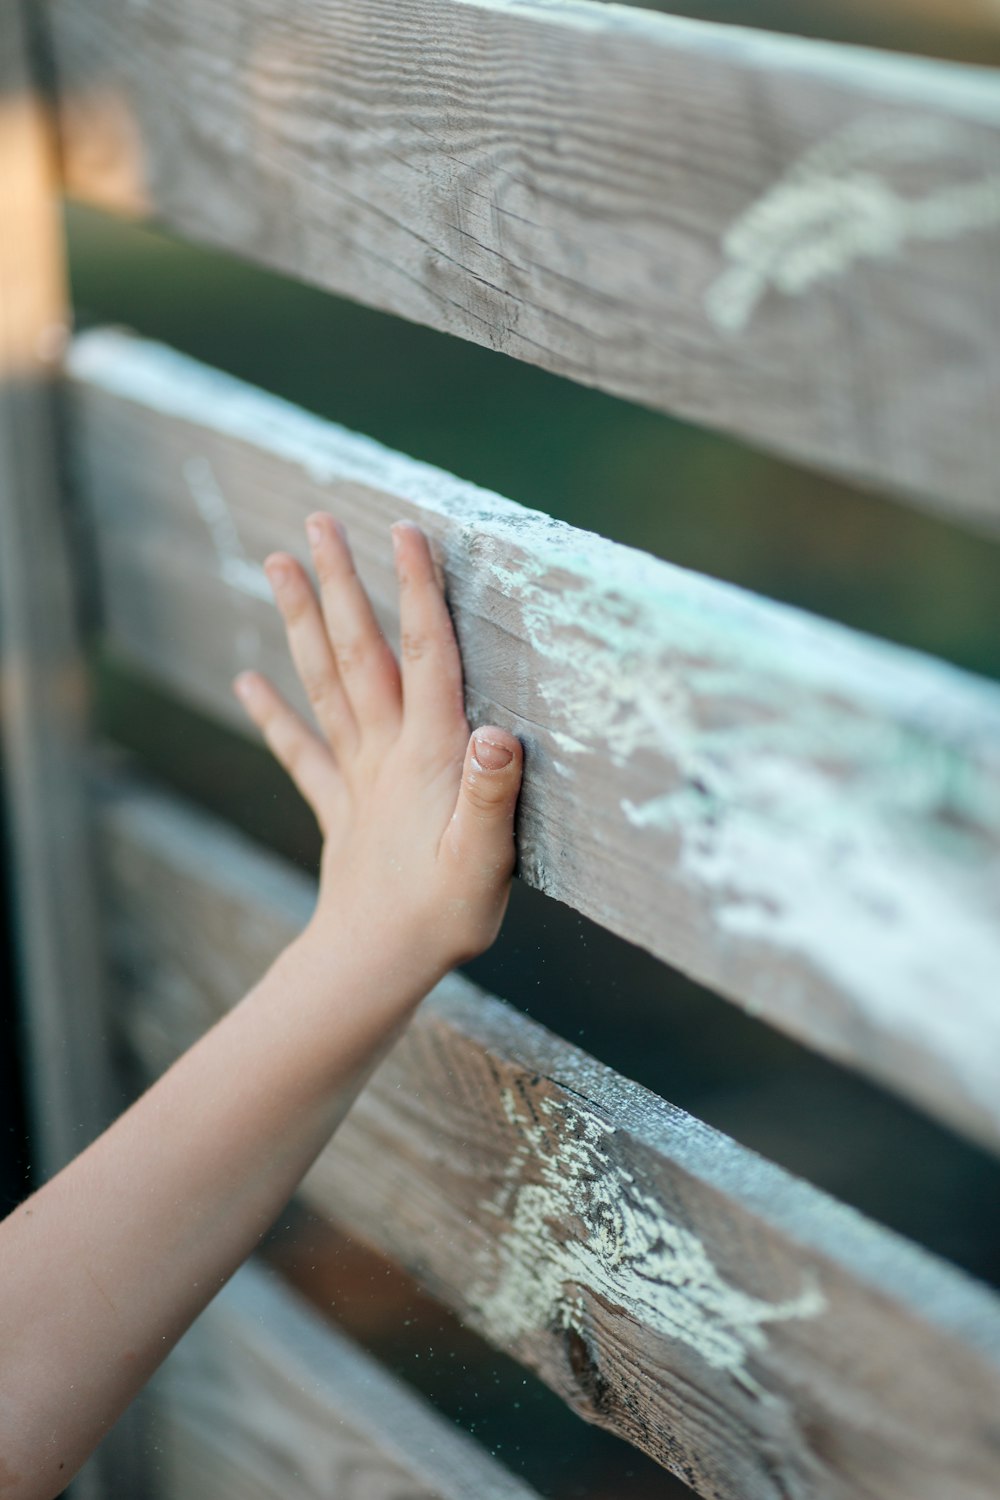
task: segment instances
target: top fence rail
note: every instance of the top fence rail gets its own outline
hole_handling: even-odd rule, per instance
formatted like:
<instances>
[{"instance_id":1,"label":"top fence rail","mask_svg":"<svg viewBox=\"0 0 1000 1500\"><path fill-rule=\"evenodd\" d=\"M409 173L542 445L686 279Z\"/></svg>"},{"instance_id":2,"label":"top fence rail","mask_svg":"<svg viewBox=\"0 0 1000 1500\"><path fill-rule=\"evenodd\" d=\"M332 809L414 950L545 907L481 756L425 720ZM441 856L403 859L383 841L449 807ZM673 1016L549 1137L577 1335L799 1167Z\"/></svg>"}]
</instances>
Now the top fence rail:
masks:
<instances>
[{"instance_id":1,"label":"top fence rail","mask_svg":"<svg viewBox=\"0 0 1000 1500\"><path fill-rule=\"evenodd\" d=\"M1000 84L988 70L889 55L572 0L180 0L167 11L119 0L51 0L69 191L113 210L150 215L173 229L369 304L503 351L589 385L740 435L800 460L898 492L986 530L999 530L1000 386Z\"/></svg>"}]
</instances>

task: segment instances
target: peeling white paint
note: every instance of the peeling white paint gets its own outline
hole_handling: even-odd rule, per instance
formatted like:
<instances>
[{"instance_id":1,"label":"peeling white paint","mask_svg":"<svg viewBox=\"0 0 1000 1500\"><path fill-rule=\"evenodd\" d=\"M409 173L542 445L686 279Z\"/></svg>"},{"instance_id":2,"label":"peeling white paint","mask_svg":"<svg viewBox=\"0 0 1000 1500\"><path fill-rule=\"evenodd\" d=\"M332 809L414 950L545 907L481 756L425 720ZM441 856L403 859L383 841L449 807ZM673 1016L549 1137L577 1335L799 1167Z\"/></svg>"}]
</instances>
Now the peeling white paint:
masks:
<instances>
[{"instance_id":1,"label":"peeling white paint","mask_svg":"<svg viewBox=\"0 0 1000 1500\"><path fill-rule=\"evenodd\" d=\"M793 298L821 283L842 275L861 259L893 260L910 240L947 240L1000 224L1000 172L983 170L984 158L997 162L997 141L992 137L988 157L981 138L966 127L925 115L866 114L812 147L726 231L721 245L729 265L706 292L705 307L710 321L722 331L742 332L769 288ZM889 181L888 173L938 162L943 179L940 185L915 196Z\"/></svg>"},{"instance_id":2,"label":"peeling white paint","mask_svg":"<svg viewBox=\"0 0 1000 1500\"><path fill-rule=\"evenodd\" d=\"M255 598L272 601L272 592L262 566L247 559L238 528L208 460L200 456L191 456L183 465L184 476L199 512L209 531L217 556L220 574L226 583L236 590Z\"/></svg>"},{"instance_id":3,"label":"peeling white paint","mask_svg":"<svg viewBox=\"0 0 1000 1500\"><path fill-rule=\"evenodd\" d=\"M672 830L676 823L677 797L669 794L665 794L638 805L628 798L621 799L620 807L630 823L637 828L657 827Z\"/></svg>"},{"instance_id":4,"label":"peeling white paint","mask_svg":"<svg viewBox=\"0 0 1000 1500\"><path fill-rule=\"evenodd\" d=\"M828 1306L818 1284L806 1285L792 1297L775 1303L760 1299L722 1277L699 1236L670 1220L665 1210L614 1157L613 1129L587 1108L551 1099L541 1100L541 1121L507 1089L501 1095L507 1119L519 1140L497 1191L482 1207L509 1224L480 1254L480 1280L471 1295L491 1338L507 1345L557 1326L585 1335L587 1296L594 1295L662 1337L682 1342L715 1370L724 1371L747 1390L759 1395L761 1388L747 1366L750 1359L767 1351L766 1325L789 1320L817 1318Z\"/></svg>"},{"instance_id":5,"label":"peeling white paint","mask_svg":"<svg viewBox=\"0 0 1000 1500\"><path fill-rule=\"evenodd\" d=\"M229 586L246 595L273 603L273 595L262 567L238 556L220 557L219 574Z\"/></svg>"},{"instance_id":6,"label":"peeling white paint","mask_svg":"<svg viewBox=\"0 0 1000 1500\"><path fill-rule=\"evenodd\" d=\"M618 551L576 533L572 550L552 525L512 525L496 514L487 527L470 526L461 543L476 561L475 588L461 601L487 620L497 614L496 595L517 601L518 623L538 662L531 681L542 706L527 703L525 714L577 748L630 772L624 784L637 784L642 766L653 767L651 795L620 798L622 816L649 841L648 866L661 862L665 884L693 895L739 965L750 952L796 954L853 1007L852 1024L893 1041L903 1032L961 1083L976 1108L996 1116L1000 1070L1000 1009L995 1002L1000 961L1000 705L995 687L978 682L962 707L955 689L972 681L938 663L903 653L643 558L627 581L615 567ZM791 970L786 993L743 995L750 1005L787 1023L798 1015L805 983ZM559 896L558 880L532 850L530 875Z\"/></svg>"},{"instance_id":7,"label":"peeling white paint","mask_svg":"<svg viewBox=\"0 0 1000 1500\"><path fill-rule=\"evenodd\" d=\"M238 528L208 460L200 456L193 456L184 461L183 470L188 487L209 532L215 550L220 578L239 595L273 603L273 594L262 566L247 559ZM238 628L235 638L235 653L239 667L254 666L259 659L261 647L260 633L256 625L249 618Z\"/></svg>"}]
</instances>

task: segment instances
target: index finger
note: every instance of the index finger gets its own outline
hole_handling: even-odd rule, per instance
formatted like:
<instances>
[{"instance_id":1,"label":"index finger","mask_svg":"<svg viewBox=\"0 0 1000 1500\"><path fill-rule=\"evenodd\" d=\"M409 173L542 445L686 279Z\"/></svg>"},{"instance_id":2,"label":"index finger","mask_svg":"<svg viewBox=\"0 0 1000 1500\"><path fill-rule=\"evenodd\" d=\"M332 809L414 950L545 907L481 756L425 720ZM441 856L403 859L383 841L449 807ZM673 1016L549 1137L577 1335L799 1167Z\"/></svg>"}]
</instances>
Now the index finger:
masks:
<instances>
[{"instance_id":1,"label":"index finger","mask_svg":"<svg viewBox=\"0 0 1000 1500\"><path fill-rule=\"evenodd\" d=\"M391 528L400 590L400 651L403 688L404 723L415 728L417 733L445 733L465 723L461 661L451 617L438 579L427 539L418 526L409 522L398 522Z\"/></svg>"}]
</instances>

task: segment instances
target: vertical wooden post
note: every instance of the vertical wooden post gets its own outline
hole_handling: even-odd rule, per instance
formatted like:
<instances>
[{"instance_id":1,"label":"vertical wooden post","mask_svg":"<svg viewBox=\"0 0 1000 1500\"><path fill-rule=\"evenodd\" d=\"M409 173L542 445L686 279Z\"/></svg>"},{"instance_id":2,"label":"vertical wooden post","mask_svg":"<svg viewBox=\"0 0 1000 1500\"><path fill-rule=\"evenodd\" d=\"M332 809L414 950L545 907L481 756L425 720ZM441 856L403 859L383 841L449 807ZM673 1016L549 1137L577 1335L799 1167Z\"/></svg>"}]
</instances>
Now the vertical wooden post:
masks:
<instances>
[{"instance_id":1,"label":"vertical wooden post","mask_svg":"<svg viewBox=\"0 0 1000 1500\"><path fill-rule=\"evenodd\" d=\"M86 671L75 606L72 555L57 452L56 375L68 325L55 156L46 109L31 68L27 12L17 0L0 4L0 648L0 710L12 869L13 911L35 1174L41 1180L59 1169L107 1123L111 1094L94 872L88 839L85 795ZM116 1453L103 1448L73 1485L74 1500L96 1500L123 1493Z\"/></svg>"},{"instance_id":2,"label":"vertical wooden post","mask_svg":"<svg viewBox=\"0 0 1000 1500\"><path fill-rule=\"evenodd\" d=\"M54 382L67 320L56 185L43 105L31 88L22 19L17 2L0 8L0 539L0 597L2 612L2 714L14 875L16 933L25 1000L34 1163L47 1177L81 1149L103 1124L108 1101L92 865L87 844L82 776L86 707L86 673L76 616L70 542L59 480Z\"/></svg>"}]
</instances>

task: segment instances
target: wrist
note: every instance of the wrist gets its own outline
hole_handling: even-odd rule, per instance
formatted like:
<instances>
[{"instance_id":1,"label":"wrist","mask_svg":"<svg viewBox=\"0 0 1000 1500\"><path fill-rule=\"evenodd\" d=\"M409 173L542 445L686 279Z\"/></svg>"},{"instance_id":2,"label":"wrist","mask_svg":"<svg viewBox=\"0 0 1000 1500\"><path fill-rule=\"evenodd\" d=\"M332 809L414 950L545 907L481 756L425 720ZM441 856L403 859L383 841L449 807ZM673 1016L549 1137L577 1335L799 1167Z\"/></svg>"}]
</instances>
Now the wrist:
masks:
<instances>
[{"instance_id":1,"label":"wrist","mask_svg":"<svg viewBox=\"0 0 1000 1500\"><path fill-rule=\"evenodd\" d=\"M309 989L320 993L326 1002L349 1007L358 1006L395 1020L413 1010L451 967L431 951L426 932L410 932L400 920L393 923L390 929L360 920L345 911L334 915L320 903L304 928L284 952L287 963Z\"/></svg>"}]
</instances>

